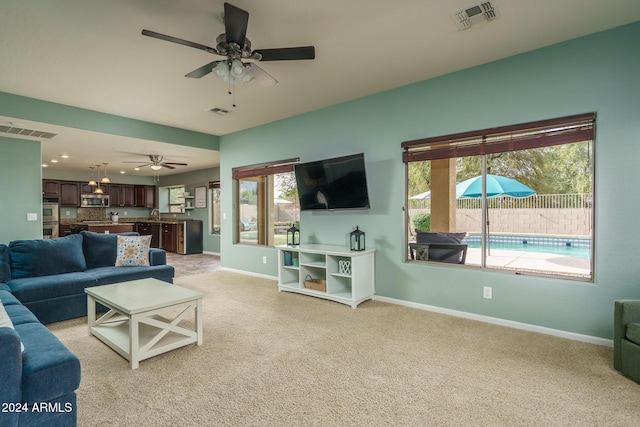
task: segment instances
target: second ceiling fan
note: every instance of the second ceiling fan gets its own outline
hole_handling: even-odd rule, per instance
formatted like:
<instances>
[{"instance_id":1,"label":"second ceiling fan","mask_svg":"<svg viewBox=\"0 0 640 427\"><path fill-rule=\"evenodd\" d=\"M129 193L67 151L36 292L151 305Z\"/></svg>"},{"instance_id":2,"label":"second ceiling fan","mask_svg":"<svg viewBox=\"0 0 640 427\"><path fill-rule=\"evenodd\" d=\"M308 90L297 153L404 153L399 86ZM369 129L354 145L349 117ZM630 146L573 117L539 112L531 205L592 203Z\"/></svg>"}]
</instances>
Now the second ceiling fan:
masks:
<instances>
[{"instance_id":1,"label":"second ceiling fan","mask_svg":"<svg viewBox=\"0 0 640 427\"><path fill-rule=\"evenodd\" d=\"M224 17L225 33L219 35L216 40L217 44L215 48L148 30L141 30L143 35L202 50L215 55L225 57L225 59L213 61L185 75L185 77L200 78L207 75L215 70L216 75L229 82L239 80L243 82L254 80L264 86L273 86L278 81L253 62L244 62L249 60L256 61L309 60L315 58L315 50L314 46L263 49L252 50L250 41L246 36L249 16L248 12L228 3L224 3Z\"/></svg>"}]
</instances>

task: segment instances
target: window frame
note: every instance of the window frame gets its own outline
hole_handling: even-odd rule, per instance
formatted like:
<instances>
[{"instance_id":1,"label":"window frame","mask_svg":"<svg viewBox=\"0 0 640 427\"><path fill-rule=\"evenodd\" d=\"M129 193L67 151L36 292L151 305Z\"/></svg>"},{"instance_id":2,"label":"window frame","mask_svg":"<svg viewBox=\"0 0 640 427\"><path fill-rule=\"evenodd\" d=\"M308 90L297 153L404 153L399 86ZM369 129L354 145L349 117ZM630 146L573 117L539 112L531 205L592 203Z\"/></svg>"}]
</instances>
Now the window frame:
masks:
<instances>
[{"instance_id":1,"label":"window frame","mask_svg":"<svg viewBox=\"0 0 640 427\"><path fill-rule=\"evenodd\" d=\"M474 156L482 156L482 176L485 177L487 173L486 163L487 155L590 141L593 152L595 152L595 144L596 112L486 129L407 141L401 143L404 178L403 223L403 232L404 248L409 248L409 229L410 225L408 184L409 163L416 162L449 159ZM593 202L590 208L590 219L592 226L590 233L591 245L590 260L590 277L579 277L558 273L512 270L486 266L487 212L488 208L486 194L482 195L482 251L480 268L510 273L593 282L595 275L594 269L595 265L595 211ZM593 161L591 176L592 196L595 201L595 158ZM411 262L410 257L404 254L404 262ZM471 268L479 266L472 264ZM430 263L434 261L420 261Z\"/></svg>"},{"instance_id":2,"label":"window frame","mask_svg":"<svg viewBox=\"0 0 640 427\"><path fill-rule=\"evenodd\" d=\"M299 163L300 158L291 158L280 160L232 168L232 179L234 182L234 202L236 206L234 217L234 244L247 244L253 246L272 246L268 233L270 214L268 201L270 196L268 187L272 187L271 181L275 175L283 173L293 172L295 164ZM255 181L258 183L258 219L256 227L257 235L257 244L242 242L241 237L241 191L240 180Z\"/></svg>"}]
</instances>

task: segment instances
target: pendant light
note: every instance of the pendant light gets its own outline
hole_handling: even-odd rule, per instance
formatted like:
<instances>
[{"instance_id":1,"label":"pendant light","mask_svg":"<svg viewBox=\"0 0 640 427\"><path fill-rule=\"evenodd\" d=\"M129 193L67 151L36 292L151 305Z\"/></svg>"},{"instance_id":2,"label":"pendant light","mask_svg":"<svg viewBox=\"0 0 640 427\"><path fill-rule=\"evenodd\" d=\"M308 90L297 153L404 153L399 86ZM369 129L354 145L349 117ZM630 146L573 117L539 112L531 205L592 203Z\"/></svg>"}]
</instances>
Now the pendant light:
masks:
<instances>
[{"instance_id":1,"label":"pendant light","mask_svg":"<svg viewBox=\"0 0 640 427\"><path fill-rule=\"evenodd\" d=\"M105 175L104 176L101 180L101 183L106 183L106 184L110 183L110 180L107 175L107 164L109 163L103 163L105 172L104 170Z\"/></svg>"},{"instance_id":2,"label":"pendant light","mask_svg":"<svg viewBox=\"0 0 640 427\"><path fill-rule=\"evenodd\" d=\"M96 187L97 185L97 183L94 178L94 172L93 174L94 167L92 166L90 167L91 171L91 177L88 183L88 185L92 187Z\"/></svg>"}]
</instances>

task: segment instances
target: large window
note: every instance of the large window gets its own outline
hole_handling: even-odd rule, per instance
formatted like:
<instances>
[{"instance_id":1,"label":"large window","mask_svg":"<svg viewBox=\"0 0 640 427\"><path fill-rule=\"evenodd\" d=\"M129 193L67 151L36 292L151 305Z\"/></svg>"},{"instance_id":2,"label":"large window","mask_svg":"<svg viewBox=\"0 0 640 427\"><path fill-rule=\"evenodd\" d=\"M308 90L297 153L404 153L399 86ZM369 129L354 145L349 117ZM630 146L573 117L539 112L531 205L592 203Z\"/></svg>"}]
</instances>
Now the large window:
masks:
<instances>
[{"instance_id":1,"label":"large window","mask_svg":"<svg viewBox=\"0 0 640 427\"><path fill-rule=\"evenodd\" d=\"M595 113L453 135L406 142L402 144L407 177L406 225L407 259L411 261L437 262L511 271L520 274L537 274L588 280L592 279L593 253L593 151L595 128Z\"/></svg>"},{"instance_id":2,"label":"large window","mask_svg":"<svg viewBox=\"0 0 640 427\"><path fill-rule=\"evenodd\" d=\"M274 246L286 243L286 230L294 223L299 223L299 208L295 178L293 172L293 165L298 162L298 158L232 169L233 178L236 182L236 219L237 232L236 243L259 245Z\"/></svg>"}]
</instances>

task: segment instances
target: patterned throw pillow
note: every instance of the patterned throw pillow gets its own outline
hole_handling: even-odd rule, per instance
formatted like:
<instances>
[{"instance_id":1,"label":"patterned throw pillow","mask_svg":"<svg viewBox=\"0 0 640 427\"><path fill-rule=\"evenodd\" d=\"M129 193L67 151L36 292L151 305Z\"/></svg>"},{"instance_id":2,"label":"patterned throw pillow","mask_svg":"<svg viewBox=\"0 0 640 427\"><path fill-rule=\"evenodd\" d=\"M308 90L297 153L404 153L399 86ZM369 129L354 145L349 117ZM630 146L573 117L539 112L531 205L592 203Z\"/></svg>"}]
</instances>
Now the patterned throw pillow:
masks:
<instances>
[{"instance_id":1,"label":"patterned throw pillow","mask_svg":"<svg viewBox=\"0 0 640 427\"><path fill-rule=\"evenodd\" d=\"M151 236L123 236L119 235L117 241L117 256L115 266L122 266L126 267L137 266L149 266L149 252L151 240Z\"/></svg>"}]
</instances>

